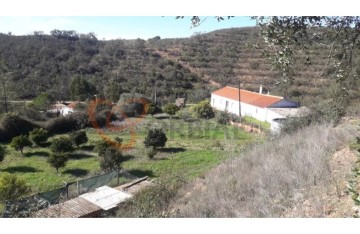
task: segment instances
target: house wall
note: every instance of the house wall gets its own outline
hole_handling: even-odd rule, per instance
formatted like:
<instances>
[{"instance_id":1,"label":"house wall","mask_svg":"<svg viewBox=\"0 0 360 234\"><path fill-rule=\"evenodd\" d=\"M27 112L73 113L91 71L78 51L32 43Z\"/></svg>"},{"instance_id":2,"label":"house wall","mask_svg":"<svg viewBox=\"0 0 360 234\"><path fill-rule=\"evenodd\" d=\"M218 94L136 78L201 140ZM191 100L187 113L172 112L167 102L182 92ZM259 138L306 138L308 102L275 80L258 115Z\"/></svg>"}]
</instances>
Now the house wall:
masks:
<instances>
[{"instance_id":1,"label":"house wall","mask_svg":"<svg viewBox=\"0 0 360 234\"><path fill-rule=\"evenodd\" d=\"M239 102L234 100L223 97L213 94L211 96L211 106L217 110L226 111L226 102L228 102L228 106L227 111L230 113L238 115L239 111ZM267 109L251 105L244 103L241 102L241 115L244 116L250 116L257 119L262 121L266 121L267 119Z\"/></svg>"},{"instance_id":2,"label":"house wall","mask_svg":"<svg viewBox=\"0 0 360 234\"><path fill-rule=\"evenodd\" d=\"M75 111L71 108L65 107L60 110L60 114L64 116L74 112Z\"/></svg>"},{"instance_id":3,"label":"house wall","mask_svg":"<svg viewBox=\"0 0 360 234\"><path fill-rule=\"evenodd\" d=\"M274 112L267 108L263 108L244 103L241 102L241 115L244 116L249 116L257 119L261 121L266 121L272 124L272 120L276 118L284 118L284 117ZM237 101L220 96L213 94L211 96L211 106L217 110L226 111L226 102L228 102L228 106L227 111L230 113L238 115L239 111L238 101Z\"/></svg>"}]
</instances>

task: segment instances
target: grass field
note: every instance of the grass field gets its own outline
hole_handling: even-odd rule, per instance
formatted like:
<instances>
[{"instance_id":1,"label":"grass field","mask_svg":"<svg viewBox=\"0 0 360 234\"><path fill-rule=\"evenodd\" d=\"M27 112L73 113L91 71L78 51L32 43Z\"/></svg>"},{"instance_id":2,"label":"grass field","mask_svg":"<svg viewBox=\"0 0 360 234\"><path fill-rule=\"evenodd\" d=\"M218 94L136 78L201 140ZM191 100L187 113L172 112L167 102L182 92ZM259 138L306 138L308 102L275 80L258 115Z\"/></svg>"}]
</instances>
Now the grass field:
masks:
<instances>
[{"instance_id":1,"label":"grass field","mask_svg":"<svg viewBox=\"0 0 360 234\"><path fill-rule=\"evenodd\" d=\"M131 139L135 140L133 149L123 152L124 155L128 156L129 160L123 163L123 168L136 176L149 176L153 178L168 179L182 179L187 181L200 176L219 163L242 149L242 147L260 138L230 126L219 126L212 121L201 121L194 123L187 123L182 120L176 119L172 119L158 120L154 118L146 118L144 119L131 119L138 124L132 128L119 132L108 130L87 129L88 143L82 146L70 155L70 159L65 167L60 169L58 174L47 162L47 158L50 153L49 147L34 147L24 149L24 155L7 146L7 154L4 161L0 165L0 172L8 172L16 175L21 178L25 179L32 189L32 193L47 191L64 185L64 182L73 181L80 178L85 178L100 173L100 168L97 154L93 150L94 143L105 136L109 139L113 139L119 137L123 138L125 144ZM145 149L143 145L143 141L149 128L160 127L165 130L168 140L166 146L160 150L153 160L148 159L145 153ZM47 141L51 142L51 138Z\"/></svg>"}]
</instances>

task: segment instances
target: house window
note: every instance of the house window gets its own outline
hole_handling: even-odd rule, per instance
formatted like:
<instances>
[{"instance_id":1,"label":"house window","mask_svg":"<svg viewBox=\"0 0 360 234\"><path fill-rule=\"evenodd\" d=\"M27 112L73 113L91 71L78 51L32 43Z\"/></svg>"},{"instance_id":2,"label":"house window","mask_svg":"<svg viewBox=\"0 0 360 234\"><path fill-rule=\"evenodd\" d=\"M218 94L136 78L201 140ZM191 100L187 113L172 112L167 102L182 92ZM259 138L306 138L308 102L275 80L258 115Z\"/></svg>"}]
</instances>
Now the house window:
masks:
<instances>
[{"instance_id":1,"label":"house window","mask_svg":"<svg viewBox=\"0 0 360 234\"><path fill-rule=\"evenodd\" d=\"M229 105L229 101L225 101L225 111L228 111Z\"/></svg>"},{"instance_id":2,"label":"house window","mask_svg":"<svg viewBox=\"0 0 360 234\"><path fill-rule=\"evenodd\" d=\"M212 101L212 105L215 106L215 98L213 98Z\"/></svg>"}]
</instances>

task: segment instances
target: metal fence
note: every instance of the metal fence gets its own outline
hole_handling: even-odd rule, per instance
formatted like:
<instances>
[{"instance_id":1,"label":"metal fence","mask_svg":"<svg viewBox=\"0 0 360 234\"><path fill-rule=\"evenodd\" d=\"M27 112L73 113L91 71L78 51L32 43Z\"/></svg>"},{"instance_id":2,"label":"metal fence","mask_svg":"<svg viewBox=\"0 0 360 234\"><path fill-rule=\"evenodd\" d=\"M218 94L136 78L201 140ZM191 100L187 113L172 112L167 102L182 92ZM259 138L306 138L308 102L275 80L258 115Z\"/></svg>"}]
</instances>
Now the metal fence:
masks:
<instances>
[{"instance_id":1,"label":"metal fence","mask_svg":"<svg viewBox=\"0 0 360 234\"><path fill-rule=\"evenodd\" d=\"M19 217L29 217L32 212L39 210L58 203L80 195L89 192L93 191L97 188L106 185L120 185L120 178L122 183L126 182L129 180L136 178L136 177L130 174L125 171L117 172L119 171L111 171L104 174L98 175L88 178L67 183L64 187L59 188L49 191L40 193L27 197L11 201L6 201L5 208L3 215L4 218Z\"/></svg>"}]
</instances>

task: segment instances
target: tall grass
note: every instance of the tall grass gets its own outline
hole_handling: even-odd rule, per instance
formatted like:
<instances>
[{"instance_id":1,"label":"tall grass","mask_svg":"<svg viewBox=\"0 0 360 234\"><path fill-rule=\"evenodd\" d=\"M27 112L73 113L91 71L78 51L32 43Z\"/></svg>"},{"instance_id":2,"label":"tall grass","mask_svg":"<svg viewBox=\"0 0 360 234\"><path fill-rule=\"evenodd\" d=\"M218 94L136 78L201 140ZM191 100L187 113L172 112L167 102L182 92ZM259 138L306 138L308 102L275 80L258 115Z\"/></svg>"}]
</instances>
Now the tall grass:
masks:
<instances>
[{"instance_id":1,"label":"tall grass","mask_svg":"<svg viewBox=\"0 0 360 234\"><path fill-rule=\"evenodd\" d=\"M355 136L355 130L351 127L333 128L329 125L317 125L303 129L291 135L286 135L280 139L271 140L261 145L256 146L239 157L227 161L209 172L201 184L193 184L185 189L188 193L191 186L191 193L176 202L177 216L182 217L281 217L284 211L290 208L301 198L309 196L309 189L315 186L324 187L331 182L331 174L329 160L334 152Z\"/></svg>"}]
</instances>

